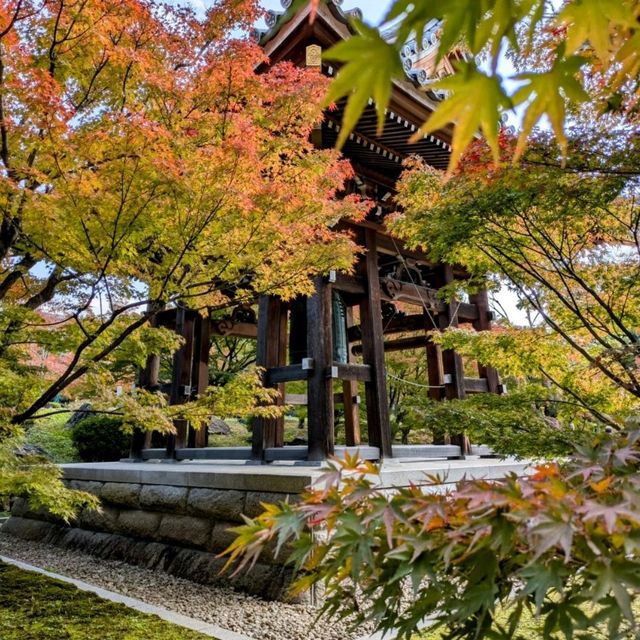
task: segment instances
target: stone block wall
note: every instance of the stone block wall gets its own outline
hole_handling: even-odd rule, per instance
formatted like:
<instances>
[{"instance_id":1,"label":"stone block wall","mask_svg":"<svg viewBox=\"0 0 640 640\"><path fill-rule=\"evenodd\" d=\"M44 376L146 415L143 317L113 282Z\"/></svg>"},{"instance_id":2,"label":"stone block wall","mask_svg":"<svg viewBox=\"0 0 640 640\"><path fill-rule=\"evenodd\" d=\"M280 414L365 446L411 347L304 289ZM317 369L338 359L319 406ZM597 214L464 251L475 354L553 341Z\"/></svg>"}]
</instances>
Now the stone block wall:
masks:
<instances>
[{"instance_id":1,"label":"stone block wall","mask_svg":"<svg viewBox=\"0 0 640 640\"><path fill-rule=\"evenodd\" d=\"M32 511L22 497L14 501L10 518L4 526L3 533L83 551L103 558L120 560L152 569L163 570L180 577L207 584L226 583L255 595L269 599L282 599L293 577L292 570L284 565L286 554L276 558L271 550L264 551L253 569L234 577L220 573L226 560L217 557L235 538L230 529L242 523L242 514L252 517L262 512L260 504L295 499L295 495L255 491L106 481L67 480L71 488L92 493L100 498L102 506L99 511L85 509L73 523L65 524L44 510Z\"/></svg>"},{"instance_id":2,"label":"stone block wall","mask_svg":"<svg viewBox=\"0 0 640 640\"><path fill-rule=\"evenodd\" d=\"M229 583L252 594L269 599L283 599L293 577L291 568L285 565L286 552L276 558L272 549L265 550L252 570L233 577L220 573L225 561L217 556L234 538L229 529L242 523L242 514L253 518L262 512L261 503L272 503L288 499L293 502L305 488L322 481L322 470L318 467L297 466L135 463L93 463L62 466L69 487L94 493L101 499L102 508L100 512L86 510L70 525L58 521L45 511L32 512L24 500L16 500L10 517L2 531L33 540L38 540L91 553L104 558L120 560L169 573L201 583ZM381 470L379 487L390 490L411 484L421 486L427 482L427 474L447 476L448 482L477 477L496 479L512 473L527 474L528 462L507 460L442 461L439 467L431 462L406 464L390 463ZM425 490L438 490L431 486Z\"/></svg>"}]
</instances>

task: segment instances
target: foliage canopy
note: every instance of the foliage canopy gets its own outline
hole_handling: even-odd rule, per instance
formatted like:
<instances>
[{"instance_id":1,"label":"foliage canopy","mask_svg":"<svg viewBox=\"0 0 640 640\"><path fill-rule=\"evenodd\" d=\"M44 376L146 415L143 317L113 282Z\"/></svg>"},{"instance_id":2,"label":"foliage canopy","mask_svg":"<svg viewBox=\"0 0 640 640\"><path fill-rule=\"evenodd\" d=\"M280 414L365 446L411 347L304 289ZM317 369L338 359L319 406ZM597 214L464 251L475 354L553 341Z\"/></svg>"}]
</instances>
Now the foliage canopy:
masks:
<instances>
[{"instance_id":1,"label":"foliage canopy","mask_svg":"<svg viewBox=\"0 0 640 640\"><path fill-rule=\"evenodd\" d=\"M520 479L513 475L500 482L480 480L464 481L451 490L439 490L442 479L432 478L428 487L411 486L390 492L375 487L376 466L352 458L333 462L320 482L303 496L301 505L270 505L261 516L236 529L238 536L227 552L230 564L240 559L239 570L251 564L267 544L294 545L291 557L301 572L293 592L321 583L325 594L324 613L353 620L355 625L372 619L380 630L399 631L402 638L411 638L422 620L431 619L447 638L516 639L518 624L526 610L542 618L544 639L606 637L612 640L635 637L637 625L631 605L640 590L637 565L640 516L640 491L638 486L639 434L633 431L623 437L601 439L592 446L583 448L567 465L549 464L540 467L528 478ZM507 611L508 623L496 621L496 611Z\"/></svg>"},{"instance_id":2,"label":"foliage canopy","mask_svg":"<svg viewBox=\"0 0 640 640\"><path fill-rule=\"evenodd\" d=\"M61 394L86 393L103 400L103 408L124 414L125 424L171 431L173 417L160 396L142 393L115 397L115 381L131 382L148 354L179 347L176 338L147 324L159 311L181 304L209 313L269 292L288 297L310 290L312 276L334 268L349 268L353 259L352 240L330 228L339 218L361 216L367 207L355 198L336 199L352 171L335 150L314 150L309 134L321 116L320 102L327 84L320 74L283 63L257 73L265 59L261 48L234 34L246 32L259 12L255 0L219 0L201 20L191 10L146 0L90 0L86 2L0 0L0 327L0 448L10 460L25 424ZM243 413L273 399L262 391L255 371L224 398ZM11 478L27 461L7 466L2 458L3 494L14 488ZM196 411L211 412L223 401L219 392L204 394ZM50 355L62 359L58 368L46 367Z\"/></svg>"}]
</instances>

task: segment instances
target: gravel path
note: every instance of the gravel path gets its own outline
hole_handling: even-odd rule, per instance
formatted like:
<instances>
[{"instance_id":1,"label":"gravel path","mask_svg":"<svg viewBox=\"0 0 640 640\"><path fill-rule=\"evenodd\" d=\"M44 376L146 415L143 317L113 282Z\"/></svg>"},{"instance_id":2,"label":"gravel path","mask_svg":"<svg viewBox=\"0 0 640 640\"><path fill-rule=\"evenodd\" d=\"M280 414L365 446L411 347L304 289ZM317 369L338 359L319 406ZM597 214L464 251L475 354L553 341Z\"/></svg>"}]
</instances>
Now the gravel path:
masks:
<instances>
[{"instance_id":1,"label":"gravel path","mask_svg":"<svg viewBox=\"0 0 640 640\"><path fill-rule=\"evenodd\" d=\"M342 624L325 621L314 623L317 611L309 606L269 602L226 588L201 585L160 572L152 571L124 563L104 560L86 554L36 542L25 541L0 532L0 554L125 595L139 599L149 604L163 607L260 640L352 640L356 637L349 633Z\"/></svg>"}]
</instances>

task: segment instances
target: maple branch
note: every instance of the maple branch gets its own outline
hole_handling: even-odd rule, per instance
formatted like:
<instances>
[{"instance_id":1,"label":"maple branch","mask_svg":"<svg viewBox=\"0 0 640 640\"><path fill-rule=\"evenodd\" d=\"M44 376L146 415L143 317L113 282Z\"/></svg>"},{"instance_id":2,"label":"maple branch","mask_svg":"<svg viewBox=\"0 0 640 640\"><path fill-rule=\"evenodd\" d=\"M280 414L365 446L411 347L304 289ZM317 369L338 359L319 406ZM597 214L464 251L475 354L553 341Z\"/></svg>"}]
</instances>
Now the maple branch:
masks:
<instances>
[{"instance_id":1,"label":"maple branch","mask_svg":"<svg viewBox=\"0 0 640 640\"><path fill-rule=\"evenodd\" d=\"M59 284L73 280L80 276L72 273L63 276L63 270L59 267L53 268L53 270L42 289L27 300L23 306L29 309L34 310L52 300Z\"/></svg>"},{"instance_id":2,"label":"maple branch","mask_svg":"<svg viewBox=\"0 0 640 640\"><path fill-rule=\"evenodd\" d=\"M569 387L561 383L554 378L541 366L539 368L544 377L557 387L575 399L581 407L585 409L601 422L611 427L617 431L621 430L621 426L590 405L577 393ZM552 401L556 403L560 401Z\"/></svg>"},{"instance_id":3,"label":"maple branch","mask_svg":"<svg viewBox=\"0 0 640 640\"><path fill-rule=\"evenodd\" d=\"M165 306L161 300L146 301L148 309L143 313L99 352L90 358L88 362L78 367L82 355L93 343L113 325L118 318L132 308L142 306L145 302L140 302L127 305L113 312L110 318L106 321L92 334L88 335L85 339L76 349L72 359L65 370L27 409L12 417L12 424L20 424L34 416L34 414L49 403L63 390L88 372L91 366L103 360L125 341L124 340L145 324Z\"/></svg>"},{"instance_id":4,"label":"maple branch","mask_svg":"<svg viewBox=\"0 0 640 640\"><path fill-rule=\"evenodd\" d=\"M97 66L93 73L83 97L79 101L74 107L76 112L80 111L89 100L93 86L97 79L100 74L108 64L110 58L106 55L106 51L103 51L102 58L100 62Z\"/></svg>"},{"instance_id":5,"label":"maple branch","mask_svg":"<svg viewBox=\"0 0 640 640\"><path fill-rule=\"evenodd\" d=\"M29 254L25 254L20 261L15 267L4 279L0 284L0 301L4 298L13 286L22 276L22 275L36 264L35 258Z\"/></svg>"},{"instance_id":6,"label":"maple branch","mask_svg":"<svg viewBox=\"0 0 640 640\"><path fill-rule=\"evenodd\" d=\"M91 409L82 409L80 412L76 409L58 409L60 410L51 411L44 413L39 413L33 416L29 419L32 421L50 417L53 416L63 414L75 413L103 415L113 415L120 416L125 415L120 411L97 410Z\"/></svg>"},{"instance_id":7,"label":"maple branch","mask_svg":"<svg viewBox=\"0 0 640 640\"><path fill-rule=\"evenodd\" d=\"M620 387L635 396L640 397L640 388L626 382L607 367L597 358L593 356L566 331L546 313L543 306L537 298L524 287L513 274L511 274L506 266L487 250L481 248L481 250L487 258L497 265L513 285L528 302L534 307L546 324L559 334L566 342L585 358L585 360L597 368ZM513 264L516 269L525 269L522 265L508 256L503 254L504 259ZM501 253L495 246L491 248Z\"/></svg>"},{"instance_id":8,"label":"maple branch","mask_svg":"<svg viewBox=\"0 0 640 640\"><path fill-rule=\"evenodd\" d=\"M48 54L49 60L49 64L48 71L50 76L53 77L55 73L55 47L58 45L57 36L64 7L64 0L59 0L58 12L55 19L52 36L51 43Z\"/></svg>"},{"instance_id":9,"label":"maple branch","mask_svg":"<svg viewBox=\"0 0 640 640\"><path fill-rule=\"evenodd\" d=\"M23 0L18 0L15 10L5 29L0 32L0 39L4 38L13 28L14 25L18 18L19 14L22 4Z\"/></svg>"}]
</instances>

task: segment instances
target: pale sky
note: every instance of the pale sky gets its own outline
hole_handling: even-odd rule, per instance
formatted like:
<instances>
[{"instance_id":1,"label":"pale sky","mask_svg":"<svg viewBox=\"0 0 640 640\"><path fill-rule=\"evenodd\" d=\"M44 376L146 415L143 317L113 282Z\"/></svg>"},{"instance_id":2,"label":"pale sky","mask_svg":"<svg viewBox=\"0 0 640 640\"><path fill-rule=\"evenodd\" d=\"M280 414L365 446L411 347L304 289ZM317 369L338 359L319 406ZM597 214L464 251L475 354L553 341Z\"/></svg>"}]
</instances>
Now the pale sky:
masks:
<instances>
[{"instance_id":1,"label":"pale sky","mask_svg":"<svg viewBox=\"0 0 640 640\"><path fill-rule=\"evenodd\" d=\"M378 24L384 13L391 3L391 0L345 0L341 8L348 10L356 7L361 9L364 14L365 20L373 24ZM272 9L278 11L283 11L280 0L262 0L261 5L267 9ZM206 3L208 0L199 0L197 1Z\"/></svg>"},{"instance_id":2,"label":"pale sky","mask_svg":"<svg viewBox=\"0 0 640 640\"><path fill-rule=\"evenodd\" d=\"M343 9L348 10L356 7L361 9L364 14L365 20L373 24L377 24L383 16L385 11L391 3L391 0L345 0L342 6ZM204 11L214 3L214 0L186 0L184 3L179 0L168 0L176 4L191 4L197 11ZM261 4L264 8L279 11L284 11L279 0L261 0Z\"/></svg>"}]
</instances>

